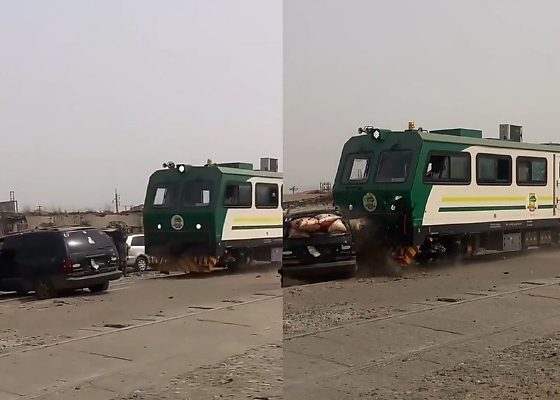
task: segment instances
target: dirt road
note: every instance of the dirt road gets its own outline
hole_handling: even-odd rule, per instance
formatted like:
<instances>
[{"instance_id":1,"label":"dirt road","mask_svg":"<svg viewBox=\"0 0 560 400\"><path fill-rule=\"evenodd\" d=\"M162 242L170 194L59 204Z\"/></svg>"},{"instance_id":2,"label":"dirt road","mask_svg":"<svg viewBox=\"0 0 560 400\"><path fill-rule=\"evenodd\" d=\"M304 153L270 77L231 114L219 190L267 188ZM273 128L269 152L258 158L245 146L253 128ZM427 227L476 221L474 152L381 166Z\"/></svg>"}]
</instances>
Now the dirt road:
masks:
<instances>
[{"instance_id":1,"label":"dirt road","mask_svg":"<svg viewBox=\"0 0 560 400\"><path fill-rule=\"evenodd\" d=\"M284 289L284 395L285 399L422 399L528 399L541 398L560 399L560 377L558 371L560 360L560 278L560 252L547 250L505 259L501 257L487 258L462 265L411 271L402 279L368 279L333 282Z\"/></svg>"},{"instance_id":2,"label":"dirt road","mask_svg":"<svg viewBox=\"0 0 560 400\"><path fill-rule=\"evenodd\" d=\"M144 277L126 277L114 283L107 294L93 295L84 292L68 297L43 301L0 294L0 370L0 396L1 400L24 399L52 400L78 399L82 400L137 399L203 399L221 395L224 399L270 398L279 400L281 391L281 327L282 303L277 266L261 267L234 274L226 273L221 275L184 278L180 276L167 277L150 274Z\"/></svg>"}]
</instances>

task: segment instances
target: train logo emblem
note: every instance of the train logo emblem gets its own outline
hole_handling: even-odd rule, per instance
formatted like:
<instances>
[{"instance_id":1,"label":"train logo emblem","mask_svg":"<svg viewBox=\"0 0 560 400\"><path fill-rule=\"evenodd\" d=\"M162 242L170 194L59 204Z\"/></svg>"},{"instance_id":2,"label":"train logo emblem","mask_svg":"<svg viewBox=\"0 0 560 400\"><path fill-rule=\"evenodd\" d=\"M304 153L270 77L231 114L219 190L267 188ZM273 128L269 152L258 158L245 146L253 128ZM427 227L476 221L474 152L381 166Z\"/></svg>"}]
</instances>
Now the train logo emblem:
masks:
<instances>
[{"instance_id":1,"label":"train logo emblem","mask_svg":"<svg viewBox=\"0 0 560 400\"><path fill-rule=\"evenodd\" d=\"M363 198L363 205L366 210L370 212L372 212L376 210L378 203L377 205L377 200L374 194L371 193L367 193Z\"/></svg>"},{"instance_id":2,"label":"train logo emblem","mask_svg":"<svg viewBox=\"0 0 560 400\"><path fill-rule=\"evenodd\" d=\"M529 212L534 212L537 208L537 201L538 201L537 197L535 193L530 193L529 195L529 199L528 208Z\"/></svg>"},{"instance_id":3,"label":"train logo emblem","mask_svg":"<svg viewBox=\"0 0 560 400\"><path fill-rule=\"evenodd\" d=\"M171 225L175 230L179 230L183 229L184 225L184 222L183 218L179 215L174 215L171 219Z\"/></svg>"}]
</instances>

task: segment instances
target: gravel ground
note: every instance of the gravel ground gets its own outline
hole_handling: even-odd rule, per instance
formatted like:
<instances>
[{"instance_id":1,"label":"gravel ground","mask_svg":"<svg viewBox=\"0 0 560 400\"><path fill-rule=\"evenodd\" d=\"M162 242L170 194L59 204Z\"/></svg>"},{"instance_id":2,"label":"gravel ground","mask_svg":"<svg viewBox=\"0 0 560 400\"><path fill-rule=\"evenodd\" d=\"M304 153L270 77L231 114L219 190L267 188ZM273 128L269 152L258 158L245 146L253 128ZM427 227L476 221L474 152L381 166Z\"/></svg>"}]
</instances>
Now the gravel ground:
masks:
<instances>
[{"instance_id":1,"label":"gravel ground","mask_svg":"<svg viewBox=\"0 0 560 400\"><path fill-rule=\"evenodd\" d=\"M540 251L516 257L492 257L478 259L460 266L450 265L435 266L427 269L411 269L400 279L366 278L284 288L284 335L291 335L323 329L371 318L420 309L448 301L518 288L522 283L552 278L558 275L557 265L558 251ZM386 375L380 374L381 364L361 369L341 377L337 387L344 398L353 399L401 400L472 399L491 400L560 399L560 332L519 343L505 336L502 351L489 350L476 357L473 352L453 355L454 360L446 360L445 365L433 363L422 358L422 354L410 354L388 362ZM325 394L318 388L309 398L318 399ZM313 346L310 341L299 346ZM344 358L336 353L336 360ZM316 382L321 388L321 378ZM295 339L287 347L301 339ZM439 314L443 321L446 315Z\"/></svg>"},{"instance_id":2,"label":"gravel ground","mask_svg":"<svg viewBox=\"0 0 560 400\"><path fill-rule=\"evenodd\" d=\"M38 336L21 336L16 329L2 328L0 330L0 354L1 354L18 349L44 345L54 342L58 340L62 340L70 338L69 336L63 335L54 336L46 334Z\"/></svg>"},{"instance_id":3,"label":"gravel ground","mask_svg":"<svg viewBox=\"0 0 560 400\"><path fill-rule=\"evenodd\" d=\"M383 317L395 312L403 311L397 306L393 307L368 302L337 299L337 289L341 289L348 294L348 289L359 286L365 286L371 291L375 285L403 279L399 278L368 278L359 280L352 279L332 282L318 287L324 288L324 293L330 293L327 297L322 294L312 300L309 296L309 287L290 287L283 290L284 301L283 322L283 329L284 335L290 336L334 327L345 324L373 318ZM415 279L424 276L419 273Z\"/></svg>"},{"instance_id":4,"label":"gravel ground","mask_svg":"<svg viewBox=\"0 0 560 400\"><path fill-rule=\"evenodd\" d=\"M407 384L406 388L392 391L374 390L361 394L360 398L380 399L401 399L424 400L447 399L453 400L468 399L486 400L495 399L511 400L548 399L560 399L560 332L556 334L532 340L507 348L500 352L492 353L484 357L478 357L458 364L451 368L443 369L424 377L413 384Z\"/></svg>"},{"instance_id":5,"label":"gravel ground","mask_svg":"<svg viewBox=\"0 0 560 400\"><path fill-rule=\"evenodd\" d=\"M268 345L247 352L239 356L233 357L218 365L205 366L197 369L186 375L177 377L162 387L144 388L120 399L122 400L191 400L224 399L235 400L239 399L278 400L282 398L282 347L275 345Z\"/></svg>"},{"instance_id":6,"label":"gravel ground","mask_svg":"<svg viewBox=\"0 0 560 400\"><path fill-rule=\"evenodd\" d=\"M312 305L305 309L301 309L288 303L284 303L284 314L283 327L284 335L294 335L333 327L352 322L385 316L390 314L391 310L379 307L366 309L361 308L350 302L335 302L326 307L319 305Z\"/></svg>"}]
</instances>

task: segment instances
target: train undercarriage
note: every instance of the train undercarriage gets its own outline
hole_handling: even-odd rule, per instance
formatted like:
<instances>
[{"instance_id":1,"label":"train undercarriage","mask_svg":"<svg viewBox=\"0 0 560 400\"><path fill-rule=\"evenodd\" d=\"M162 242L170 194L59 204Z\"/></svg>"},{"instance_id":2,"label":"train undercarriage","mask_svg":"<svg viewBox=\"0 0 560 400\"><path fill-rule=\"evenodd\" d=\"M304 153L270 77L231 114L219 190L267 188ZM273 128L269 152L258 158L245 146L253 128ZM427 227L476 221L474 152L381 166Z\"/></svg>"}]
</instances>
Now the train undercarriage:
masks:
<instances>
[{"instance_id":1,"label":"train undercarriage","mask_svg":"<svg viewBox=\"0 0 560 400\"><path fill-rule=\"evenodd\" d=\"M209 255L208 252L190 252L176 253L170 252L164 255L155 256L151 257L152 269L165 273L176 272L182 272L186 274L193 273L209 273L222 270L234 270L243 265L248 265L254 261L270 261L272 248L226 248L221 255Z\"/></svg>"},{"instance_id":2,"label":"train undercarriage","mask_svg":"<svg viewBox=\"0 0 560 400\"><path fill-rule=\"evenodd\" d=\"M480 232L456 233L429 233L425 235L423 241L415 241L410 237L395 235L394 225L376 223L367 219L362 218L350 220L353 238L356 246L358 269L370 275L400 275L405 268L415 264L426 265L441 261L459 262L477 256L504 253L519 253L533 247L542 247L558 245L560 237L560 229L548 227L533 229L499 230Z\"/></svg>"}]
</instances>

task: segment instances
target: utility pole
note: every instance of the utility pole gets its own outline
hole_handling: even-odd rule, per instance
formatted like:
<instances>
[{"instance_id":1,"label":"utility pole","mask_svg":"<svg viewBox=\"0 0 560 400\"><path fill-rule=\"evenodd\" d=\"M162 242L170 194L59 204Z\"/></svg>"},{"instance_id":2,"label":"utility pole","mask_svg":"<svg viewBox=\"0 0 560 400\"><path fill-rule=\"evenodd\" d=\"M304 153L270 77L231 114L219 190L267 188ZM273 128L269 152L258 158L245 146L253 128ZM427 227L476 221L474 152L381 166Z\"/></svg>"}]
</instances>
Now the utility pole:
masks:
<instances>
[{"instance_id":1,"label":"utility pole","mask_svg":"<svg viewBox=\"0 0 560 400\"><path fill-rule=\"evenodd\" d=\"M119 196L117 189L115 189L115 196L113 200L113 201L115 204L115 208L117 215L119 212L120 198L120 194Z\"/></svg>"},{"instance_id":2,"label":"utility pole","mask_svg":"<svg viewBox=\"0 0 560 400\"><path fill-rule=\"evenodd\" d=\"M293 186L288 190L292 191L293 194L295 194L295 192L299 190L296 186Z\"/></svg>"}]
</instances>

